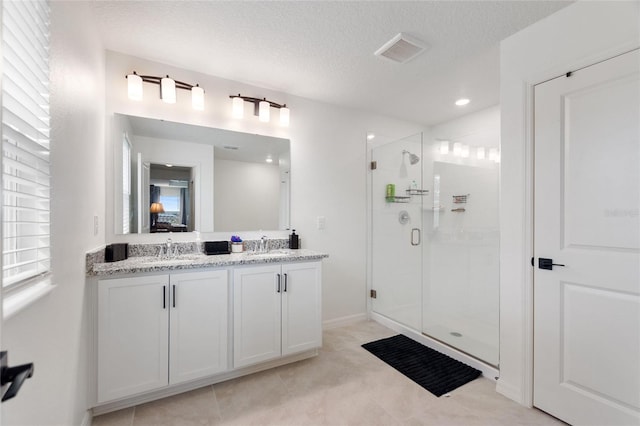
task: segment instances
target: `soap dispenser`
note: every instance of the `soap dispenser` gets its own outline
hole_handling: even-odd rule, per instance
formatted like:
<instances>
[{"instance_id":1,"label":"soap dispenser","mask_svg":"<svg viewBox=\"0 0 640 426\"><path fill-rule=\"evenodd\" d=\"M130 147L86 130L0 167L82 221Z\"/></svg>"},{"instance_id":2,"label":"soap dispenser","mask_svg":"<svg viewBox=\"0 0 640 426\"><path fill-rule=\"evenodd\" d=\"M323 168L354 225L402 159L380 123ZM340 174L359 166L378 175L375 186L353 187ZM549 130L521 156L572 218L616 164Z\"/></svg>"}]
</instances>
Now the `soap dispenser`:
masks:
<instances>
[{"instance_id":1,"label":"soap dispenser","mask_svg":"<svg viewBox=\"0 0 640 426\"><path fill-rule=\"evenodd\" d=\"M292 233L289 237L289 248L292 249L299 249L299 237L295 232L295 228L294 230L293 228Z\"/></svg>"}]
</instances>

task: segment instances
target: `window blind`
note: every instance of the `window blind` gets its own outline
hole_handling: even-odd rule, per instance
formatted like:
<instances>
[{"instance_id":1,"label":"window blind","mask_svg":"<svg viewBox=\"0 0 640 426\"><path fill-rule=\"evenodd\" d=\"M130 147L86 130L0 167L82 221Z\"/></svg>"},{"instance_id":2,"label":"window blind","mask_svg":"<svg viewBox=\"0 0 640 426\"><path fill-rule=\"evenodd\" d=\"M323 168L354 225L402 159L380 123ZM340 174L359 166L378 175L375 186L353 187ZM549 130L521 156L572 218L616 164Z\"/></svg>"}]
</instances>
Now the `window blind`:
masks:
<instances>
[{"instance_id":1,"label":"window blind","mask_svg":"<svg viewBox=\"0 0 640 426\"><path fill-rule=\"evenodd\" d=\"M50 269L50 165L49 150L50 146L49 81L49 6L47 1L2 1L2 58L3 62L2 79L2 194L3 202L2 215L3 288L13 287L39 275L48 273Z\"/></svg>"}]
</instances>

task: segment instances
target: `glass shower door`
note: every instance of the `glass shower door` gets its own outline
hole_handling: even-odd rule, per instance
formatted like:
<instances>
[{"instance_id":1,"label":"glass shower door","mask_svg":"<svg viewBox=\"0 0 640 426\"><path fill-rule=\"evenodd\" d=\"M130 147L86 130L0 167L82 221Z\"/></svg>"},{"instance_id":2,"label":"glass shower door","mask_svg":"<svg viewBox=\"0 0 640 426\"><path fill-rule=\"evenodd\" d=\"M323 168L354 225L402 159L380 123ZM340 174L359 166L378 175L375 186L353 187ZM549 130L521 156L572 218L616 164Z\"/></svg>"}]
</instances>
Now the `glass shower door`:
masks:
<instances>
[{"instance_id":1,"label":"glass shower door","mask_svg":"<svg viewBox=\"0 0 640 426\"><path fill-rule=\"evenodd\" d=\"M422 189L422 133L372 148L370 157L376 164L376 168L371 171L371 196L372 254L371 277L372 289L375 293L372 303L372 311L417 330L421 330L422 320L422 213L423 195L427 192Z\"/></svg>"}]
</instances>

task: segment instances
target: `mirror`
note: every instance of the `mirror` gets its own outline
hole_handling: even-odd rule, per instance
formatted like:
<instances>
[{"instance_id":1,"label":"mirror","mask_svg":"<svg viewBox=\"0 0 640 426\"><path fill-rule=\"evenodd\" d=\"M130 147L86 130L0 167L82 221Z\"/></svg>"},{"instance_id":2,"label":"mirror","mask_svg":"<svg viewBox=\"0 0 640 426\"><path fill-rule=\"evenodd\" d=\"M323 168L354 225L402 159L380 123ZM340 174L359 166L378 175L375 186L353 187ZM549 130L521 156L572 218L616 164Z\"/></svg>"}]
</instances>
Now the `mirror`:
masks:
<instances>
[{"instance_id":1,"label":"mirror","mask_svg":"<svg viewBox=\"0 0 640 426\"><path fill-rule=\"evenodd\" d=\"M115 234L205 231L227 232L258 230L284 230L289 228L290 198L290 141L285 139L120 114L114 114L113 129L114 175L114 195Z\"/></svg>"}]
</instances>

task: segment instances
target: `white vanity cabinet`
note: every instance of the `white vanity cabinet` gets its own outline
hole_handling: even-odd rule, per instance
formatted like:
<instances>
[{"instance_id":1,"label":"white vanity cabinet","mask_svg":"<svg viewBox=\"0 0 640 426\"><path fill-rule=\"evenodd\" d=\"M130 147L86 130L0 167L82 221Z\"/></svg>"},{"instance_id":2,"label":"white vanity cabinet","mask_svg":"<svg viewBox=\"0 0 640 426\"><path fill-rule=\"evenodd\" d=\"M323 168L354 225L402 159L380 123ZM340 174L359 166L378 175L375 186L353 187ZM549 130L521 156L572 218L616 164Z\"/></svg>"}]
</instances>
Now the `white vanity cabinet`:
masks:
<instances>
[{"instance_id":1,"label":"white vanity cabinet","mask_svg":"<svg viewBox=\"0 0 640 426\"><path fill-rule=\"evenodd\" d=\"M234 369L284 356L320 347L322 342L321 331L321 262L305 262L240 268L234 270L233 292L234 322Z\"/></svg>"},{"instance_id":2,"label":"white vanity cabinet","mask_svg":"<svg viewBox=\"0 0 640 426\"><path fill-rule=\"evenodd\" d=\"M177 273L168 275L144 276L98 280L97 353L98 403L109 401L226 371L228 367L227 356L228 302L228 270L214 270L213 271Z\"/></svg>"}]
</instances>

